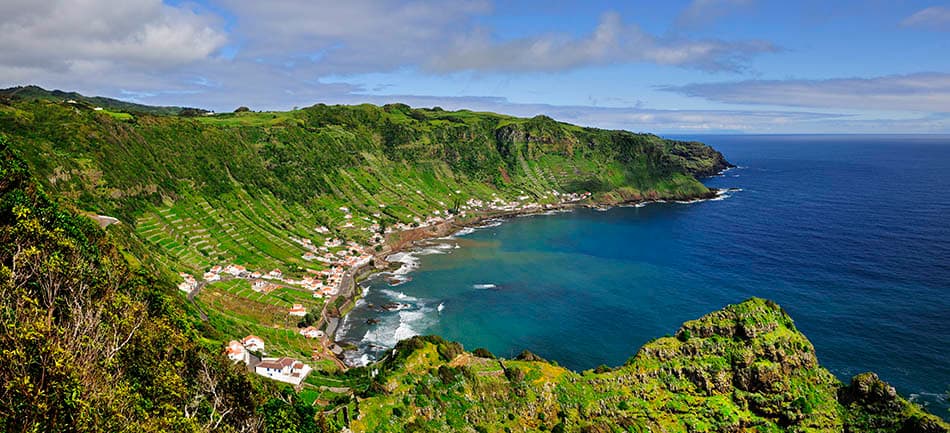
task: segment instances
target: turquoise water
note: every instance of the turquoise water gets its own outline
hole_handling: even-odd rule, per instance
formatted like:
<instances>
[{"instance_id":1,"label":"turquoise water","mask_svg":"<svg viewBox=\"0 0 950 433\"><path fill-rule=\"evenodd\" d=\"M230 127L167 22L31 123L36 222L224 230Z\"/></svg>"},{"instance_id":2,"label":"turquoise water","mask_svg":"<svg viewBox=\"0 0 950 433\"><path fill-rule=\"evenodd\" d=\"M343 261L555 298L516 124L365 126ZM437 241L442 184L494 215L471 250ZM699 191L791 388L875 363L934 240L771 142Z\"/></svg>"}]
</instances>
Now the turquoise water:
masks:
<instances>
[{"instance_id":1,"label":"turquoise water","mask_svg":"<svg viewBox=\"0 0 950 433\"><path fill-rule=\"evenodd\" d=\"M944 417L948 415L947 395L950 379L950 137L818 136L697 137L722 151L739 168L705 180L712 187L741 189L727 193L723 200L687 204L667 203L605 211L587 210L519 218L432 243L402 257L408 281L392 287L382 276L369 280L366 298L348 319L342 339L358 343L362 352L349 354L351 361L373 359L400 339L416 334L437 334L463 343L467 349L485 347L500 356L513 356L525 348L575 370L622 363L650 339L674 332L680 323L754 295L779 301L815 345L820 361L843 380L869 369ZM380 311L379 305L398 302L398 311Z\"/></svg>"}]
</instances>

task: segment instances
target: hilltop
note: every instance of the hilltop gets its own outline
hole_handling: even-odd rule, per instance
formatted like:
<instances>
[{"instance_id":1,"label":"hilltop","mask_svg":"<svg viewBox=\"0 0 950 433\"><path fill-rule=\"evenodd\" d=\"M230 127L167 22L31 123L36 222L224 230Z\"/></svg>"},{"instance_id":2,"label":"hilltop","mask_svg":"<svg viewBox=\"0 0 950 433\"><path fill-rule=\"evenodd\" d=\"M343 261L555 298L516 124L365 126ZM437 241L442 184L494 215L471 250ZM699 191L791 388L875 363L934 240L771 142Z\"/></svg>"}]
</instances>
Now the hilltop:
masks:
<instances>
[{"instance_id":1,"label":"hilltop","mask_svg":"<svg viewBox=\"0 0 950 433\"><path fill-rule=\"evenodd\" d=\"M211 113L207 110L193 108L173 106L153 106L129 102L117 99L98 96L89 97L75 92L67 92L59 90L48 90L32 85L0 89L0 98L10 98L30 100L43 100L53 102L64 102L88 109L100 108L114 112L144 113L156 115L198 115Z\"/></svg>"}]
</instances>

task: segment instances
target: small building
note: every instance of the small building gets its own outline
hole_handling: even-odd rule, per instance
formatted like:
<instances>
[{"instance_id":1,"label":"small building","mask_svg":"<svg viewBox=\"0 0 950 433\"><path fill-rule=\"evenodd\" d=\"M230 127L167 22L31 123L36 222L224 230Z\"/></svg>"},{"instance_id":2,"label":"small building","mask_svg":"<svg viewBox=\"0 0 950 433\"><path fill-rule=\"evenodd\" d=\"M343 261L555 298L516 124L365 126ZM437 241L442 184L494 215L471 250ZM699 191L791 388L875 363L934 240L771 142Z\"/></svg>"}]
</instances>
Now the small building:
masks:
<instances>
[{"instance_id":1,"label":"small building","mask_svg":"<svg viewBox=\"0 0 950 433\"><path fill-rule=\"evenodd\" d=\"M255 280L252 284L252 289L256 292L260 292L265 290L268 285L267 281L261 280Z\"/></svg>"},{"instance_id":2,"label":"small building","mask_svg":"<svg viewBox=\"0 0 950 433\"><path fill-rule=\"evenodd\" d=\"M298 316L302 317L306 315L307 313L306 309L305 308L302 304L293 304L292 308L288 311L291 316Z\"/></svg>"},{"instance_id":3,"label":"small building","mask_svg":"<svg viewBox=\"0 0 950 433\"><path fill-rule=\"evenodd\" d=\"M311 370L311 367L293 358L284 357L282 358L264 358L255 368L255 372L260 375L266 377L283 382L296 385L301 383Z\"/></svg>"},{"instance_id":4,"label":"small building","mask_svg":"<svg viewBox=\"0 0 950 433\"><path fill-rule=\"evenodd\" d=\"M324 332L312 326L310 326L300 330L299 333L307 338L315 339L316 338L321 338L324 336Z\"/></svg>"},{"instance_id":5,"label":"small building","mask_svg":"<svg viewBox=\"0 0 950 433\"><path fill-rule=\"evenodd\" d=\"M249 356L244 346L239 342L235 340L231 340L228 344L225 351L229 359L236 363L237 362L243 362L247 363L249 360Z\"/></svg>"},{"instance_id":6,"label":"small building","mask_svg":"<svg viewBox=\"0 0 950 433\"><path fill-rule=\"evenodd\" d=\"M265 347L264 341L261 338L254 335L249 335L240 341L247 350L256 351L263 351Z\"/></svg>"},{"instance_id":7,"label":"small building","mask_svg":"<svg viewBox=\"0 0 950 433\"><path fill-rule=\"evenodd\" d=\"M275 279L279 279L282 278L282 271L279 269L272 269L274 270L270 271L267 275L271 278Z\"/></svg>"},{"instance_id":8,"label":"small building","mask_svg":"<svg viewBox=\"0 0 950 433\"><path fill-rule=\"evenodd\" d=\"M238 277L247 272L246 267L239 265L235 265L231 264L225 268L225 272L230 274L233 276Z\"/></svg>"},{"instance_id":9,"label":"small building","mask_svg":"<svg viewBox=\"0 0 950 433\"><path fill-rule=\"evenodd\" d=\"M217 273L212 272L208 272L203 275L204 280L208 282L210 282L217 281L221 279L220 275Z\"/></svg>"}]
</instances>

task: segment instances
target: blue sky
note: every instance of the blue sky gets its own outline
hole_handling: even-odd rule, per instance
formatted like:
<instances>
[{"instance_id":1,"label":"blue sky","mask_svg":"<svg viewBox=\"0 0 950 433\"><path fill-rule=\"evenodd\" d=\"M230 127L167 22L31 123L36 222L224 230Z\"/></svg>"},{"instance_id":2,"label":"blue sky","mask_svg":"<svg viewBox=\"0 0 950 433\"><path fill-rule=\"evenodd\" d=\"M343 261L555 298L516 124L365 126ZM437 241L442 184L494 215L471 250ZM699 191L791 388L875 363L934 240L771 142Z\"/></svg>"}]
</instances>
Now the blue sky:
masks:
<instances>
[{"instance_id":1,"label":"blue sky","mask_svg":"<svg viewBox=\"0 0 950 433\"><path fill-rule=\"evenodd\" d=\"M243 0L159 1L54 0L47 2L13 0L0 4L0 85L32 84L157 104L189 105L228 112L240 104L256 109L286 109L318 103L405 102L411 105L488 110L528 116L543 113L562 120L594 126L666 133L746 132L751 133L950 133L950 3L937 1L835 1L686 0L665 2L433 0L379 1Z\"/></svg>"}]
</instances>

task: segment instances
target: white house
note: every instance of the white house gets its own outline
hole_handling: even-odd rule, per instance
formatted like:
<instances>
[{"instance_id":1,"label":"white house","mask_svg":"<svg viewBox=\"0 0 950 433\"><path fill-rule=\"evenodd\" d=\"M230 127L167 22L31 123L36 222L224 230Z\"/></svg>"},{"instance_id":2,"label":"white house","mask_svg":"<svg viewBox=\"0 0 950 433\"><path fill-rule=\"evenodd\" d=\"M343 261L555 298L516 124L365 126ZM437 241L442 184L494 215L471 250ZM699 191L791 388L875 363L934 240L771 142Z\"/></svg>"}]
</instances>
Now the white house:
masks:
<instances>
[{"instance_id":1,"label":"white house","mask_svg":"<svg viewBox=\"0 0 950 433\"><path fill-rule=\"evenodd\" d=\"M240 341L247 350L256 351L263 351L265 347L264 341L261 338L254 335L249 335Z\"/></svg>"},{"instance_id":2,"label":"white house","mask_svg":"<svg viewBox=\"0 0 950 433\"><path fill-rule=\"evenodd\" d=\"M260 375L266 377L283 382L297 385L310 373L311 367L295 359L284 357L282 358L264 358L255 368L255 372Z\"/></svg>"},{"instance_id":3,"label":"white house","mask_svg":"<svg viewBox=\"0 0 950 433\"><path fill-rule=\"evenodd\" d=\"M247 363L249 361L249 357L247 351L244 346L239 341L231 340L228 344L226 351L228 358L235 362L243 362Z\"/></svg>"},{"instance_id":4,"label":"white house","mask_svg":"<svg viewBox=\"0 0 950 433\"><path fill-rule=\"evenodd\" d=\"M210 282L216 281L220 280L220 276L218 273L208 272L203 275L204 280Z\"/></svg>"},{"instance_id":5,"label":"white house","mask_svg":"<svg viewBox=\"0 0 950 433\"><path fill-rule=\"evenodd\" d=\"M322 338L324 335L324 333L315 327L311 326L299 330L299 333L307 338L312 338L310 339L318 338Z\"/></svg>"},{"instance_id":6,"label":"white house","mask_svg":"<svg viewBox=\"0 0 950 433\"><path fill-rule=\"evenodd\" d=\"M298 316L302 317L306 315L307 311L306 310L302 304L293 304L292 308L289 310L289 314L293 316Z\"/></svg>"},{"instance_id":7,"label":"white house","mask_svg":"<svg viewBox=\"0 0 950 433\"><path fill-rule=\"evenodd\" d=\"M238 265L233 265L233 264L226 267L225 271L233 276L238 277L247 272L246 268L244 266Z\"/></svg>"},{"instance_id":8,"label":"white house","mask_svg":"<svg viewBox=\"0 0 950 433\"><path fill-rule=\"evenodd\" d=\"M264 290L267 286L268 284L266 281L262 280L255 280L252 284L252 288L255 292L259 292Z\"/></svg>"}]
</instances>

